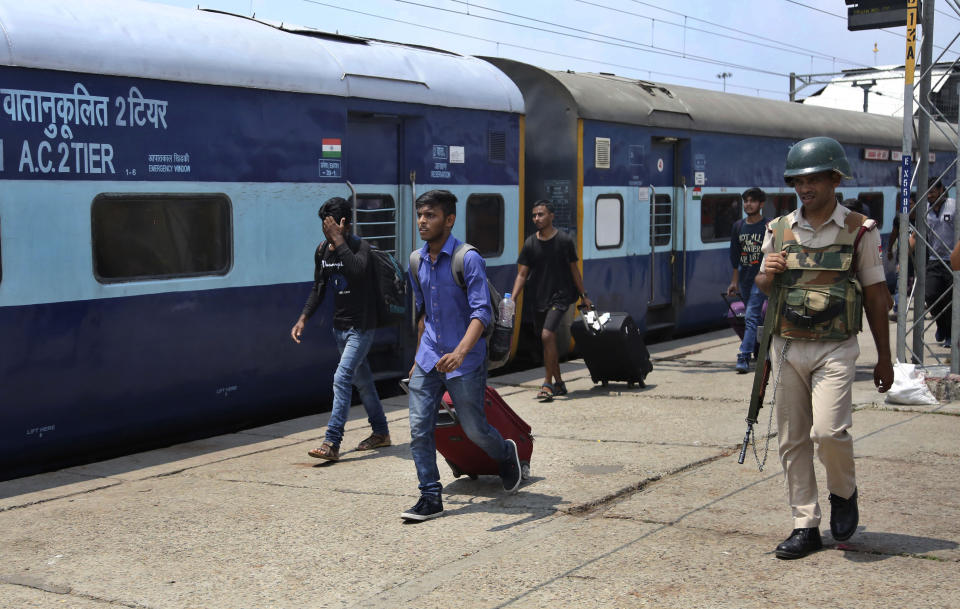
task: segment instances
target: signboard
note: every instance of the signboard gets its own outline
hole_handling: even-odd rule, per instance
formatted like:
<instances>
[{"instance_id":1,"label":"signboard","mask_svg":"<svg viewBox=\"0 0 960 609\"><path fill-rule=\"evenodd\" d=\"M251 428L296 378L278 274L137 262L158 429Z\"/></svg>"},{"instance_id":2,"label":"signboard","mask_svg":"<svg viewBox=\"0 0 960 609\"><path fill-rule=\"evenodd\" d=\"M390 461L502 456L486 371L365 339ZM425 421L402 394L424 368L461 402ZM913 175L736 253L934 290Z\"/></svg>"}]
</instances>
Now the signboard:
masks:
<instances>
[{"instance_id":1,"label":"signboard","mask_svg":"<svg viewBox=\"0 0 960 609\"><path fill-rule=\"evenodd\" d=\"M908 25L908 4L917 4L918 0L845 0L848 7L848 30L853 31L894 27Z\"/></svg>"},{"instance_id":2,"label":"signboard","mask_svg":"<svg viewBox=\"0 0 960 609\"><path fill-rule=\"evenodd\" d=\"M900 213L909 214L912 172L912 160L911 155L903 155L902 159L900 189L901 202L900 209Z\"/></svg>"}]
</instances>

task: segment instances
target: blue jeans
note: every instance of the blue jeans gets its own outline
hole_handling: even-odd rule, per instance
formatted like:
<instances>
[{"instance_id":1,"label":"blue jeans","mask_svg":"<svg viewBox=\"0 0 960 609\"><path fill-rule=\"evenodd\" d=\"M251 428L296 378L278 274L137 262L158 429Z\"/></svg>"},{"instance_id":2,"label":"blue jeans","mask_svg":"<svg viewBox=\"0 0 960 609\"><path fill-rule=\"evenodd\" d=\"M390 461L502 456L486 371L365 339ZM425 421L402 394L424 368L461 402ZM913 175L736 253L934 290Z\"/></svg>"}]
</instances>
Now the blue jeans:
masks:
<instances>
[{"instance_id":1,"label":"blue jeans","mask_svg":"<svg viewBox=\"0 0 960 609\"><path fill-rule=\"evenodd\" d=\"M352 386L356 386L374 433L388 435L388 427L384 411L375 386L372 373L366 358L374 339L375 329L365 331L353 328L346 330L341 330L334 328L333 332L340 355L339 363L333 379L334 401L325 437L326 440L338 448L342 440L345 425L351 404Z\"/></svg>"},{"instance_id":2,"label":"blue jeans","mask_svg":"<svg viewBox=\"0 0 960 609\"><path fill-rule=\"evenodd\" d=\"M486 376L486 368L482 365L474 371L450 379L435 369L425 373L418 364L409 383L409 415L411 435L411 450L419 481L419 488L422 495L439 498L442 487L439 480L434 432L437 416L437 410L445 388L450 393L458 419L467 437L498 463L504 461L509 455L509 450L503 436L485 420L484 399Z\"/></svg>"},{"instance_id":3,"label":"blue jeans","mask_svg":"<svg viewBox=\"0 0 960 609\"><path fill-rule=\"evenodd\" d=\"M748 294L744 299L746 308L745 313L745 329L744 334L739 351L743 354L753 354L756 346L757 340L758 327L762 322L762 308L767 296L754 284L746 292L741 285L741 295Z\"/></svg>"}]
</instances>

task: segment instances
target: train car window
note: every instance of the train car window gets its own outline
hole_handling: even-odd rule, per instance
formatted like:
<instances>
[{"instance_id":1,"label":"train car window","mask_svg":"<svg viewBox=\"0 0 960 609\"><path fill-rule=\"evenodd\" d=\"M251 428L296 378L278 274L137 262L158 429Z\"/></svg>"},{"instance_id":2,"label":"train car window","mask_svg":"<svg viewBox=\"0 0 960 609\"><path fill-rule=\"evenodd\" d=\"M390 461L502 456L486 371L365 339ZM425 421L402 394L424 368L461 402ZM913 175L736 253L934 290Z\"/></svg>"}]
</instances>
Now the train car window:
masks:
<instances>
[{"instance_id":1,"label":"train car window","mask_svg":"<svg viewBox=\"0 0 960 609\"><path fill-rule=\"evenodd\" d=\"M669 244L672 236L672 200L670 195L666 194L656 194L653 213L653 241L654 245L664 245Z\"/></svg>"},{"instance_id":2,"label":"train car window","mask_svg":"<svg viewBox=\"0 0 960 609\"><path fill-rule=\"evenodd\" d=\"M603 138L597 137L595 140L595 168L600 169L610 169L611 147L611 142L610 138Z\"/></svg>"},{"instance_id":3,"label":"train car window","mask_svg":"<svg viewBox=\"0 0 960 609\"><path fill-rule=\"evenodd\" d=\"M396 206L393 197L387 194L357 194L357 217L355 231L357 235L379 249L389 252L396 257Z\"/></svg>"},{"instance_id":4,"label":"train car window","mask_svg":"<svg viewBox=\"0 0 960 609\"><path fill-rule=\"evenodd\" d=\"M709 194L702 197L701 204L701 241L705 243L727 240L731 237L733 224L742 217L742 201L739 194Z\"/></svg>"},{"instance_id":5,"label":"train car window","mask_svg":"<svg viewBox=\"0 0 960 609\"><path fill-rule=\"evenodd\" d=\"M794 194L768 194L763 209L763 216L769 220L789 213L797 209L797 196Z\"/></svg>"},{"instance_id":6,"label":"train car window","mask_svg":"<svg viewBox=\"0 0 960 609\"><path fill-rule=\"evenodd\" d=\"M476 248L483 257L495 257L503 254L504 244L504 199L498 194L471 194L468 199L466 205L466 241Z\"/></svg>"},{"instance_id":7,"label":"train car window","mask_svg":"<svg viewBox=\"0 0 960 609\"><path fill-rule=\"evenodd\" d=\"M92 239L94 272L96 279L102 283L226 274L232 263L232 214L230 200L225 194L99 194L92 203Z\"/></svg>"},{"instance_id":8,"label":"train car window","mask_svg":"<svg viewBox=\"0 0 960 609\"><path fill-rule=\"evenodd\" d=\"M614 248L621 247L623 240L623 199L619 194L600 195L596 201L595 228L595 242L598 249Z\"/></svg>"},{"instance_id":9,"label":"train car window","mask_svg":"<svg viewBox=\"0 0 960 609\"><path fill-rule=\"evenodd\" d=\"M882 192L860 192L857 198L861 205L860 213L863 213L877 222L881 226L883 225L884 213L884 197Z\"/></svg>"}]
</instances>

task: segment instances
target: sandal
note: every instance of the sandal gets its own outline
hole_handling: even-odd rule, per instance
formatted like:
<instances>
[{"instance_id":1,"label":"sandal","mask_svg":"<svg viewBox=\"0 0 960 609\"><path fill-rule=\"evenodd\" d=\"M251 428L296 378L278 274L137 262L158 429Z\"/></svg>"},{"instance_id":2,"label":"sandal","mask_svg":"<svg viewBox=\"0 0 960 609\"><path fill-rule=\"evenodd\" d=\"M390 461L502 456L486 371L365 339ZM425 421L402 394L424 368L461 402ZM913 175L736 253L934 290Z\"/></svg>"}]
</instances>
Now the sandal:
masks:
<instances>
[{"instance_id":1,"label":"sandal","mask_svg":"<svg viewBox=\"0 0 960 609\"><path fill-rule=\"evenodd\" d=\"M556 381L554 384L554 396L562 396L567 395L568 391L563 381Z\"/></svg>"},{"instance_id":2,"label":"sandal","mask_svg":"<svg viewBox=\"0 0 960 609\"><path fill-rule=\"evenodd\" d=\"M368 437L361 441L357 447L357 451L366 451L378 448L391 446L391 440L389 434L381 434L373 433Z\"/></svg>"},{"instance_id":3,"label":"sandal","mask_svg":"<svg viewBox=\"0 0 960 609\"><path fill-rule=\"evenodd\" d=\"M554 396L554 386L548 383L542 384L538 393L536 397L540 402L544 403L551 402Z\"/></svg>"},{"instance_id":4,"label":"sandal","mask_svg":"<svg viewBox=\"0 0 960 609\"><path fill-rule=\"evenodd\" d=\"M328 441L324 441L319 448L316 448L308 451L308 455L312 457L332 461L339 461L339 449L330 442Z\"/></svg>"}]
</instances>

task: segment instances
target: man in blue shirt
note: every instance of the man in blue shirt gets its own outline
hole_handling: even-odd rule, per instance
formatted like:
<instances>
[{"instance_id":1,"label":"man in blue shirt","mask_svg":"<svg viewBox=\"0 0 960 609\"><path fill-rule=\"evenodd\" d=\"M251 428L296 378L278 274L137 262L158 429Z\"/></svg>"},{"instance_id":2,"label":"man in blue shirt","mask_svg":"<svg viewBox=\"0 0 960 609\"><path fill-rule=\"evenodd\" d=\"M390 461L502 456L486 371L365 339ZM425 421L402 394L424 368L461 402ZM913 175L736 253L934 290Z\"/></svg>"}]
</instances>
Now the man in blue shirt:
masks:
<instances>
[{"instance_id":1,"label":"man in blue shirt","mask_svg":"<svg viewBox=\"0 0 960 609\"><path fill-rule=\"evenodd\" d=\"M455 283L451 266L453 252L461 242L451 235L456 217L456 197L447 190L433 190L423 194L416 201L417 220L420 237L426 242L420 252L421 263L418 269L410 271L418 315L419 340L415 361L409 376L409 412L412 456L417 471L421 496L416 505L400 515L407 521L421 521L440 516L443 512L434 434L438 406L445 388L451 397L461 424L468 438L500 465L500 473L505 491L513 492L520 486L521 472L516 444L503 436L485 420L484 399L486 383L486 341L482 337L484 328L492 322L492 312L487 285L484 259L474 250L464 256L464 290Z\"/></svg>"}]
</instances>

